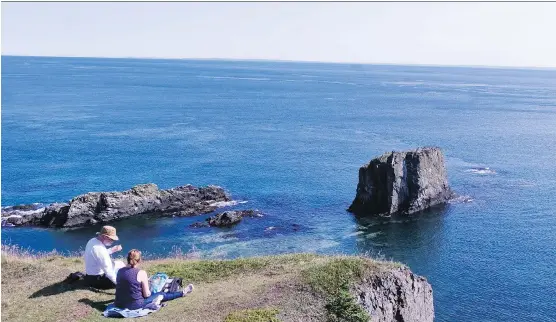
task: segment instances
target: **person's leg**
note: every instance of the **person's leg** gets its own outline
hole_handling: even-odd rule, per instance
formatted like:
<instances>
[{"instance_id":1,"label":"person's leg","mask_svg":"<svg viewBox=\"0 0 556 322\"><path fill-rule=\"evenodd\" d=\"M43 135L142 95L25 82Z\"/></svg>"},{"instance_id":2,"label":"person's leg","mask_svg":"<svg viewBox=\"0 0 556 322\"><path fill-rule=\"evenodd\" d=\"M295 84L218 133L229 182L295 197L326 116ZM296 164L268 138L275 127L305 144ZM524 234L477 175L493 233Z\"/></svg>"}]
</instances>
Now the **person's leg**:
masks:
<instances>
[{"instance_id":1,"label":"person's leg","mask_svg":"<svg viewBox=\"0 0 556 322\"><path fill-rule=\"evenodd\" d=\"M103 274L99 279L100 290L101 289L114 289L116 286L110 279Z\"/></svg>"},{"instance_id":2,"label":"person's leg","mask_svg":"<svg viewBox=\"0 0 556 322\"><path fill-rule=\"evenodd\" d=\"M175 299L184 296L184 293L181 291L177 292L161 292L150 294L152 295L147 298L144 300L145 305L154 302L158 302L157 304Z\"/></svg>"},{"instance_id":3,"label":"person's leg","mask_svg":"<svg viewBox=\"0 0 556 322\"><path fill-rule=\"evenodd\" d=\"M179 298L184 296L184 293L181 291L177 291L179 292L163 292L163 297L161 301L162 302L170 301L174 299Z\"/></svg>"},{"instance_id":4,"label":"person's leg","mask_svg":"<svg viewBox=\"0 0 556 322\"><path fill-rule=\"evenodd\" d=\"M104 275L86 275L84 279L85 280L85 284L91 287L99 289L110 289L115 288L115 284L108 278Z\"/></svg>"},{"instance_id":5,"label":"person's leg","mask_svg":"<svg viewBox=\"0 0 556 322\"><path fill-rule=\"evenodd\" d=\"M193 284L189 284L188 286L181 291L175 292L161 292L150 294L152 295L145 299L144 304L146 305L155 302L157 305L161 303L185 296L193 291Z\"/></svg>"},{"instance_id":6,"label":"person's leg","mask_svg":"<svg viewBox=\"0 0 556 322\"><path fill-rule=\"evenodd\" d=\"M157 293L153 293L147 298L145 298L144 303L146 305L153 302L157 297L157 296L162 295L160 294L164 292L159 292Z\"/></svg>"},{"instance_id":7,"label":"person's leg","mask_svg":"<svg viewBox=\"0 0 556 322\"><path fill-rule=\"evenodd\" d=\"M189 284L188 286L181 291L175 292L165 292L167 293L161 292L163 296L161 302L169 301L178 298L182 297L192 292L194 287L193 288L193 284Z\"/></svg>"}]
</instances>

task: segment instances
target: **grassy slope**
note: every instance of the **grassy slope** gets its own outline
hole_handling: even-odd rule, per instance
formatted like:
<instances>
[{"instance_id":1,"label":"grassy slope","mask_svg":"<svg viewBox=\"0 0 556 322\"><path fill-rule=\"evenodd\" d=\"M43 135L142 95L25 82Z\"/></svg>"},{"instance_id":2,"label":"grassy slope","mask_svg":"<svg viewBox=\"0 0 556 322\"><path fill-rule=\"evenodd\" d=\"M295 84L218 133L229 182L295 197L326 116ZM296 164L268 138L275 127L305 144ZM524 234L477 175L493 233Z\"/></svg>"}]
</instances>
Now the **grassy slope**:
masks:
<instances>
[{"instance_id":1,"label":"grassy slope","mask_svg":"<svg viewBox=\"0 0 556 322\"><path fill-rule=\"evenodd\" d=\"M142 266L150 274L159 271L184 278L184 282L196 284L195 291L186 297L172 301L160 311L141 319L141 321L167 320L174 321L325 321L330 319L331 310L343 310L353 312L354 318L344 321L360 321L355 317L360 309L354 302L345 299L345 293L337 293L342 288L351 285L363 276L377 270L388 269L399 264L378 261L361 257L328 257L306 254L235 259L230 261L168 259L144 262ZM38 258L2 251L2 321L108 321L100 315L105 306L114 300L114 290L100 291L67 285L61 282L69 273L83 270L84 265L80 258L51 255ZM340 301L340 305L326 305Z\"/></svg>"}]
</instances>

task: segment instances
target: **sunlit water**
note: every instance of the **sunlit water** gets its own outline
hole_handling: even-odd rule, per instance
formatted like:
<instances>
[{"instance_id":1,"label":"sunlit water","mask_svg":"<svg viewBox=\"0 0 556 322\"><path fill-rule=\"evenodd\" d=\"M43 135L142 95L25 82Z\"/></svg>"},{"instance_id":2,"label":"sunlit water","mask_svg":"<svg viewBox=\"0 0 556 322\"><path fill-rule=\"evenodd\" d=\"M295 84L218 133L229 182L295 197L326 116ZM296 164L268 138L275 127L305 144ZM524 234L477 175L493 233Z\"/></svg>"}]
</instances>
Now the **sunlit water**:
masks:
<instances>
[{"instance_id":1,"label":"sunlit water","mask_svg":"<svg viewBox=\"0 0 556 322\"><path fill-rule=\"evenodd\" d=\"M163 189L185 184L224 186L236 200L248 201L233 208L258 208L268 215L261 219L247 219L231 229L192 229L187 225L206 218L135 219L115 223L125 251L137 247L156 257L194 248L206 257L226 258L295 252L370 254L404 262L433 285L437 321L556 321L556 196L556 71L257 62L2 57L2 205L62 201L89 191L125 190L139 183L155 182ZM407 220L377 220L355 217L345 211L354 197L359 166L386 151L411 148L432 144L444 148L451 187L462 197L447 206ZM23 228L2 228L2 242L16 244L38 251L79 251L99 227L69 231ZM302 225L296 232L290 224Z\"/></svg>"}]
</instances>

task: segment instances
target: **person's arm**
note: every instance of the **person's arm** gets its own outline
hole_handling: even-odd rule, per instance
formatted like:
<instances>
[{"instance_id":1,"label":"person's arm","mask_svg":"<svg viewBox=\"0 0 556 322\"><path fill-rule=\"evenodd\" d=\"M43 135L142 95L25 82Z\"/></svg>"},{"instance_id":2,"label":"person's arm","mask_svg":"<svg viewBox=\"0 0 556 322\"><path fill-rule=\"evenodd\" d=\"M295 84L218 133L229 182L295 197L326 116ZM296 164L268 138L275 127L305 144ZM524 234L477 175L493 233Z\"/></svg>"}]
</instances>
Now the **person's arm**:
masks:
<instances>
[{"instance_id":1,"label":"person's arm","mask_svg":"<svg viewBox=\"0 0 556 322\"><path fill-rule=\"evenodd\" d=\"M140 270L137 276L138 281L141 283L142 289L142 293L144 298L147 298L151 296L151 292L149 286L149 282L148 277L146 271L142 270Z\"/></svg>"},{"instance_id":2,"label":"person's arm","mask_svg":"<svg viewBox=\"0 0 556 322\"><path fill-rule=\"evenodd\" d=\"M122 246L121 245L117 245L110 248L107 248L108 252L110 255L120 251L122 250Z\"/></svg>"},{"instance_id":3,"label":"person's arm","mask_svg":"<svg viewBox=\"0 0 556 322\"><path fill-rule=\"evenodd\" d=\"M115 284L116 284L116 277L112 261L109 254L108 249L99 247L96 247L95 251L97 259L99 260L100 264L100 265L106 276L108 278Z\"/></svg>"}]
</instances>

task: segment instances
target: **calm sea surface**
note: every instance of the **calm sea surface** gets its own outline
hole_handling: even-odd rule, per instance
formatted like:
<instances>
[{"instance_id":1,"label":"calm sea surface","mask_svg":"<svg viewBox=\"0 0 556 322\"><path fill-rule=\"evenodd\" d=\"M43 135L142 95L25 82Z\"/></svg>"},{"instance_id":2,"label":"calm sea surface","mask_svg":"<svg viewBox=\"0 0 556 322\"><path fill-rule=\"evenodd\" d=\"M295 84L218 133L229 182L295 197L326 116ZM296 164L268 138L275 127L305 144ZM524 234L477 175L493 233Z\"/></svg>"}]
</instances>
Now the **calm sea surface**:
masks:
<instances>
[{"instance_id":1,"label":"calm sea surface","mask_svg":"<svg viewBox=\"0 0 556 322\"><path fill-rule=\"evenodd\" d=\"M125 251L136 247L156 256L164 256L180 248L183 253L195 248L206 257L226 258L295 252L371 254L402 262L433 284L437 321L556 321L556 71L263 62L6 57L2 57L2 205L63 201L90 191L126 190L138 183L154 182L164 189L185 184L201 185L220 184L237 200L246 201L234 208L257 208L268 214L265 218L246 220L232 229L194 229L187 226L206 217L152 220L136 219L115 223ZM449 179L454 190L472 202L457 201L409 220L373 220L355 217L345 211L354 197L359 167L374 157L391 150L413 148L425 145L439 145L446 154ZM2 243L17 244L36 251L79 251L99 227L64 232L46 229L2 228ZM291 229L293 223L301 225L299 232Z\"/></svg>"}]
</instances>

